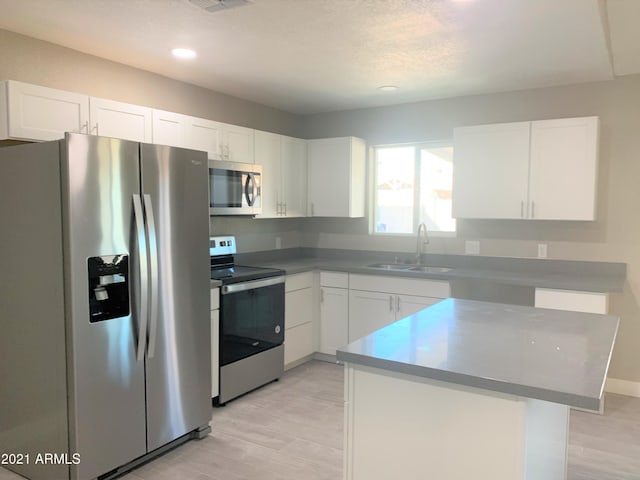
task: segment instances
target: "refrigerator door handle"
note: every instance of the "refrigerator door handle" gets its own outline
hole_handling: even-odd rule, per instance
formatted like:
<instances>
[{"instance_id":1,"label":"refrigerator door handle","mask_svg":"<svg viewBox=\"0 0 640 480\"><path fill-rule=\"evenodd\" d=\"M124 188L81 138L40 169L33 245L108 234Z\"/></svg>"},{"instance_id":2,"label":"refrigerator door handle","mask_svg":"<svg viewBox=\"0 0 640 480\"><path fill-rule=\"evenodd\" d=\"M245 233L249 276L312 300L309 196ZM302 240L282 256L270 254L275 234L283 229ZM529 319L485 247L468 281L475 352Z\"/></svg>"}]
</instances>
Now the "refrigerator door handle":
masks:
<instances>
[{"instance_id":1,"label":"refrigerator door handle","mask_svg":"<svg viewBox=\"0 0 640 480\"><path fill-rule=\"evenodd\" d=\"M148 269L147 246L144 224L143 212L141 200L139 194L133 194L133 207L137 239L140 282L140 304L138 324L139 323L136 357L138 361L143 361L147 338L148 308L149 293L148 288Z\"/></svg>"},{"instance_id":2,"label":"refrigerator door handle","mask_svg":"<svg viewBox=\"0 0 640 480\"><path fill-rule=\"evenodd\" d=\"M147 358L153 358L155 352L155 348L157 333L159 293L158 276L158 253L154 213L150 195L143 194L144 202L147 232L147 236L149 244L150 284L151 288L150 297L149 330L149 344L147 354Z\"/></svg>"}]
</instances>

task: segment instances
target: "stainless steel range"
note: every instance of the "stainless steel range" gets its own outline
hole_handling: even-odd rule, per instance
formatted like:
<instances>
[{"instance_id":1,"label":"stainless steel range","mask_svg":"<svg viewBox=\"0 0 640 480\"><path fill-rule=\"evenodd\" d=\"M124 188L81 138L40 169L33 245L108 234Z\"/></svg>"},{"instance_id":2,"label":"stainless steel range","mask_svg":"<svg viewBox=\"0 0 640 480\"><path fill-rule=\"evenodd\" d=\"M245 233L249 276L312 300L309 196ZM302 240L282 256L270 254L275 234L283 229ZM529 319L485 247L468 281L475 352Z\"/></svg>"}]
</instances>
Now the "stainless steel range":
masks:
<instances>
[{"instance_id":1,"label":"stainless steel range","mask_svg":"<svg viewBox=\"0 0 640 480\"><path fill-rule=\"evenodd\" d=\"M213 400L215 405L223 405L228 401L256 388L279 378L283 373L284 361L284 325L285 279L283 270L235 265L236 241L234 236L218 236L210 238L210 254L211 278L222 281L220 300L219 397Z\"/></svg>"}]
</instances>

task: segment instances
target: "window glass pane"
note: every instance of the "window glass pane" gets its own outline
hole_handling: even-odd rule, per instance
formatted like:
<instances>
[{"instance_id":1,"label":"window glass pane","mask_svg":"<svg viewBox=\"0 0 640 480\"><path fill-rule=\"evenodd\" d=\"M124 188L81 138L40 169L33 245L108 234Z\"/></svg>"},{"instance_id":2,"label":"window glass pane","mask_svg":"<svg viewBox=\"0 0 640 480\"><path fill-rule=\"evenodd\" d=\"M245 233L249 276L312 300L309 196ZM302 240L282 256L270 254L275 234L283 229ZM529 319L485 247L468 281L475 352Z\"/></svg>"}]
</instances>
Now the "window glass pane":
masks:
<instances>
[{"instance_id":1,"label":"window glass pane","mask_svg":"<svg viewBox=\"0 0 640 480\"><path fill-rule=\"evenodd\" d=\"M419 222L425 222L429 231L444 231L453 232L456 228L455 219L452 218L452 184L453 174L452 170L453 146L422 148L420 152L420 201Z\"/></svg>"},{"instance_id":2,"label":"window glass pane","mask_svg":"<svg viewBox=\"0 0 640 480\"><path fill-rule=\"evenodd\" d=\"M376 200L375 225L375 231L381 233L413 233L414 180L415 168L415 147L390 147L388 148L378 148L376 158L376 171L377 175L375 189Z\"/></svg>"}]
</instances>

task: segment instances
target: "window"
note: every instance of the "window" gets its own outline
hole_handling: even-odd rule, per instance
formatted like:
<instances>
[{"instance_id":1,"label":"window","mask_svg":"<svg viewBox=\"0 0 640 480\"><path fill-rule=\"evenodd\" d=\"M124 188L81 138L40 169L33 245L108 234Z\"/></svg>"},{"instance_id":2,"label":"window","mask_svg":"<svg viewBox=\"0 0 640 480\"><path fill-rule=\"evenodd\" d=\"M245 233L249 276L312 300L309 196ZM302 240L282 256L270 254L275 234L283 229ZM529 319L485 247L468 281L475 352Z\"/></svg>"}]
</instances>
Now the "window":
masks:
<instances>
[{"instance_id":1,"label":"window","mask_svg":"<svg viewBox=\"0 0 640 480\"><path fill-rule=\"evenodd\" d=\"M419 224L424 222L429 232L455 232L456 224L452 216L451 201L453 171L452 167L453 147L450 143L404 145L375 147L374 170L374 217L373 232L377 234L414 234Z\"/></svg>"}]
</instances>

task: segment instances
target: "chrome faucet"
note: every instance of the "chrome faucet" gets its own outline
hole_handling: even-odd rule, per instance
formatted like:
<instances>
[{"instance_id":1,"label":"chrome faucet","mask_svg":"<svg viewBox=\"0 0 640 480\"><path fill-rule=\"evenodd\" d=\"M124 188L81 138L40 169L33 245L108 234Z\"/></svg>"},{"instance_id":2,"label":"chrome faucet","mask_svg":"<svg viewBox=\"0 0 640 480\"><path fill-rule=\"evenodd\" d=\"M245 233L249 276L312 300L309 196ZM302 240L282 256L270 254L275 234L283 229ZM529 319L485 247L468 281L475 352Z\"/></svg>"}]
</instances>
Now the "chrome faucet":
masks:
<instances>
[{"instance_id":1,"label":"chrome faucet","mask_svg":"<svg viewBox=\"0 0 640 480\"><path fill-rule=\"evenodd\" d=\"M417 232L416 260L417 265L421 264L421 259L424 252L424 246L428 245L429 243L428 231L425 223L421 222L418 227ZM420 240L421 232L424 231L424 240L421 242Z\"/></svg>"}]
</instances>

